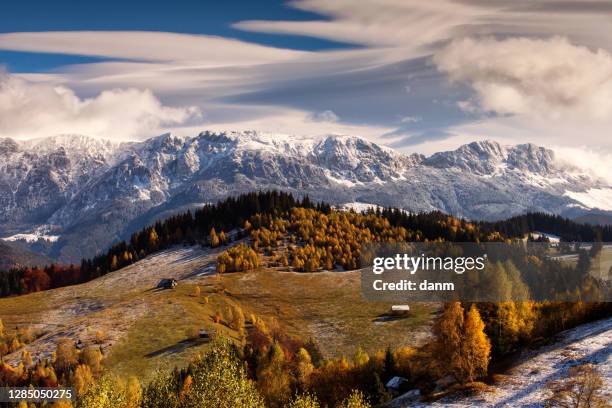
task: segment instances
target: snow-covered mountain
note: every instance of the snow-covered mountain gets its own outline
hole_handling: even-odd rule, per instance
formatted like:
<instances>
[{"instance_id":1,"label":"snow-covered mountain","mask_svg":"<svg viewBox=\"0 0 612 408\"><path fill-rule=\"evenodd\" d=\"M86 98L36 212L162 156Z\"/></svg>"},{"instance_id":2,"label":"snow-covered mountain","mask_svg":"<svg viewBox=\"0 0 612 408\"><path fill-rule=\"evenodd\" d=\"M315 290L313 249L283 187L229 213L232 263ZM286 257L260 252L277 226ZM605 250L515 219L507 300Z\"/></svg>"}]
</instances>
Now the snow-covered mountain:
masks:
<instances>
[{"instance_id":1,"label":"snow-covered mountain","mask_svg":"<svg viewBox=\"0 0 612 408\"><path fill-rule=\"evenodd\" d=\"M429 157L403 154L356 137L334 136L318 139L304 139L288 136L247 132L203 133L193 137L178 137L167 134L138 143L116 143L80 136L62 136L30 141L0 140L0 237L11 237L17 235L59 237L52 245L52 255L66 261L91 255L153 220L171 213L242 192L266 189L281 189L338 204L395 206L412 211L438 210L473 219L497 219L529 211L547 211L572 217L586 214L595 209L605 213L612 210L612 188L587 172L565 164L556 159L553 151L529 144L506 147L491 141L477 142L462 146L454 151L437 153Z\"/></svg>"}]
</instances>

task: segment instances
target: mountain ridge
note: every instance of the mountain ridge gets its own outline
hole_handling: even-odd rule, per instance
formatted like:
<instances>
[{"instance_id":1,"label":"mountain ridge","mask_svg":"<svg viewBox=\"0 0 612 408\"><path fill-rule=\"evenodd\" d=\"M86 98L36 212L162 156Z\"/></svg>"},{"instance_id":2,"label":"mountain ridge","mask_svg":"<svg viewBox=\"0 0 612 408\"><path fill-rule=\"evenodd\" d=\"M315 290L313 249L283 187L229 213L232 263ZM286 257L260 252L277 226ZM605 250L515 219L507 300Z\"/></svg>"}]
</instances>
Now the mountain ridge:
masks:
<instances>
[{"instance_id":1,"label":"mountain ridge","mask_svg":"<svg viewBox=\"0 0 612 408\"><path fill-rule=\"evenodd\" d=\"M256 132L204 132L192 137L178 136L167 133L139 142L116 142L72 135L26 141L0 139L0 207L4 210L0 216L0 238L42 229L59 238L52 246L52 256L65 261L72 261L88 256L160 217L246 191L276 189L310 196L333 204L358 203L396 207L415 212L439 210L464 218L492 220L531 211L542 211L573 217L586 215L612 190L606 182L558 160L552 150L531 144L505 146L493 141L474 142L446 152L439 152L427 157L419 154L404 154L358 137L332 135L320 138L305 138ZM600 208L596 211L607 213L611 208Z\"/></svg>"}]
</instances>

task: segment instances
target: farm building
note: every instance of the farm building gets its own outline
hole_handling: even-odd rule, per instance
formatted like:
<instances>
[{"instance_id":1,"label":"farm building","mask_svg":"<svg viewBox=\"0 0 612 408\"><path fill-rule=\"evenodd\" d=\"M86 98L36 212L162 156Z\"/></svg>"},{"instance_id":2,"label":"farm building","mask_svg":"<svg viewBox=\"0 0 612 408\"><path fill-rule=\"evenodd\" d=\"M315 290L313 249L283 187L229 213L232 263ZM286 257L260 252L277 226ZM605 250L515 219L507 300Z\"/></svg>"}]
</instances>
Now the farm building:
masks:
<instances>
[{"instance_id":1,"label":"farm building","mask_svg":"<svg viewBox=\"0 0 612 408\"><path fill-rule=\"evenodd\" d=\"M178 284L177 280L172 278L173 279L161 279L157 286L157 288L164 289L174 289L177 285Z\"/></svg>"}]
</instances>

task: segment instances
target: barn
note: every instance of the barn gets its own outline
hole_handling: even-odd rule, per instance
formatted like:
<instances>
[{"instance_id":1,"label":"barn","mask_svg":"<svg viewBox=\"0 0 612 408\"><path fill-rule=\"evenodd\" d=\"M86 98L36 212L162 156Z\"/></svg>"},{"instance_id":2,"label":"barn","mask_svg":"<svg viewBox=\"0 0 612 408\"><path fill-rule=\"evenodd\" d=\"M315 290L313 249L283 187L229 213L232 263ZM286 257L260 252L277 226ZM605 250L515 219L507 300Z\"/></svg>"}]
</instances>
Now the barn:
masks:
<instances>
[{"instance_id":1,"label":"barn","mask_svg":"<svg viewBox=\"0 0 612 408\"><path fill-rule=\"evenodd\" d=\"M169 279L161 279L157 286L157 288L162 289L174 289L177 285L178 283L176 279L171 278Z\"/></svg>"}]
</instances>

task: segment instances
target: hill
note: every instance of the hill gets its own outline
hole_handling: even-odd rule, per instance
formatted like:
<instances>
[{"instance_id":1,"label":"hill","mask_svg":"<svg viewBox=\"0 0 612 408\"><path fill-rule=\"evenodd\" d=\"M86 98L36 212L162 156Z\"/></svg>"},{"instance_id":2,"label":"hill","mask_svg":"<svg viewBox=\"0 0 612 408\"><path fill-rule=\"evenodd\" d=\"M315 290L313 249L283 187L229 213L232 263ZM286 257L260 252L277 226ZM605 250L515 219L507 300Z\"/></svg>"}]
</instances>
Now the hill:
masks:
<instances>
[{"instance_id":1,"label":"hill","mask_svg":"<svg viewBox=\"0 0 612 408\"><path fill-rule=\"evenodd\" d=\"M25 347L35 359L49 357L59 339L66 337L80 340L85 344L99 344L104 349L109 369L123 375L150 373L157 367L185 366L198 353L207 348L207 343L189 340L190 333L203 327L240 342L240 334L224 325L214 324L215 313L222 312L230 305L238 305L248 314L253 313L267 320L272 317L289 333L304 339L312 338L326 357L352 355L359 346L374 352L382 347L422 343L428 336L428 327L437 307L433 305L417 305L409 318L386 322L378 318L389 311L391 305L365 302L361 298L359 272L303 274L265 268L244 273L228 274L219 279L214 273L217 254L228 248L204 249L197 247L172 247L88 283L16 297L0 299L0 316L7 327L26 326L35 328L42 335ZM161 278L176 278L179 284L175 290L156 290L156 286ZM8 362L16 362L21 354L21 350L4 358ZM201 288L201 296L193 296L196 285ZM102 341L96 342L97 332L103 333Z\"/></svg>"}]
</instances>

